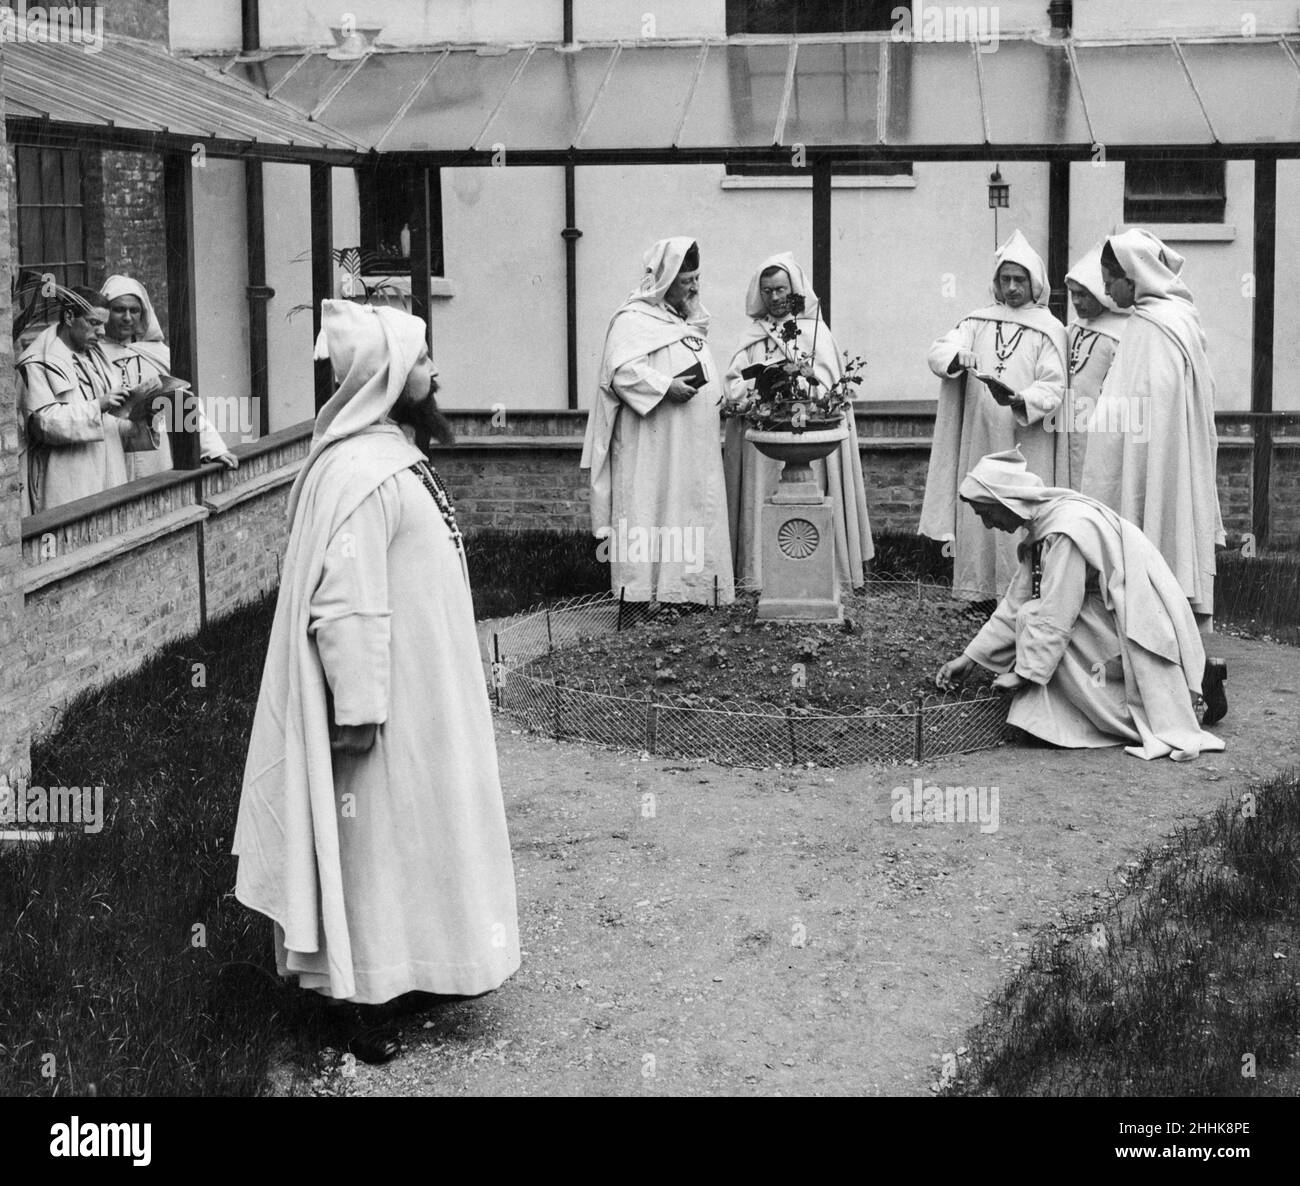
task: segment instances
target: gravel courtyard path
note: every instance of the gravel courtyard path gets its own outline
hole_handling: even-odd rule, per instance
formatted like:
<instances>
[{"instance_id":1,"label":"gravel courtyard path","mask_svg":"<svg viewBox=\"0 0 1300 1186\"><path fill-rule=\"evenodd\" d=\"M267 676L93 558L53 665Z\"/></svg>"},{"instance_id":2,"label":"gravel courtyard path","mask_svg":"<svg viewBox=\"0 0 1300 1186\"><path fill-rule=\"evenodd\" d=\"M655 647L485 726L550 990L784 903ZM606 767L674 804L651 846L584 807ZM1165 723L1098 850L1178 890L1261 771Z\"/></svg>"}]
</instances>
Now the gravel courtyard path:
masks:
<instances>
[{"instance_id":1,"label":"gravel courtyard path","mask_svg":"<svg viewBox=\"0 0 1300 1186\"><path fill-rule=\"evenodd\" d=\"M350 1094L928 1094L943 1052L957 1048L986 998L1021 961L1036 931L1072 912L1086 911L1142 847L1186 817L1208 810L1245 782L1300 764L1300 651L1218 635L1209 649L1228 658L1231 713L1217 728L1229 748L1191 763L1142 762L1114 749L1082 752L1017 745L921 766L749 771L602 751L520 735L498 718L498 743L517 873L524 958L521 971L498 992L473 1000L448 1001L408 1025L404 1056L383 1068L337 1069L317 1089ZM999 828L984 834L978 824L894 823L890 791L916 777L941 785L998 786Z\"/></svg>"}]
</instances>

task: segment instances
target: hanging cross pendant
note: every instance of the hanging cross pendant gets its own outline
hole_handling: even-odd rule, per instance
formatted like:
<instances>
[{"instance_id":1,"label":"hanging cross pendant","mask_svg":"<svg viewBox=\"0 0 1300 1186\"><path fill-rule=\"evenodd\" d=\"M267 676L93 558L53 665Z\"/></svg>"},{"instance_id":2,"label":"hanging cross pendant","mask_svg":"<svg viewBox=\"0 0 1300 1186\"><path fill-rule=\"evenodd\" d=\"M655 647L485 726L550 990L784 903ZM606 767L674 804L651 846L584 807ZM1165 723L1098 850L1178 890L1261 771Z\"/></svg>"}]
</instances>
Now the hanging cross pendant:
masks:
<instances>
[{"instance_id":1,"label":"hanging cross pendant","mask_svg":"<svg viewBox=\"0 0 1300 1186\"><path fill-rule=\"evenodd\" d=\"M1002 375L1005 369L1005 363L999 362L995 369L995 374L999 377Z\"/></svg>"}]
</instances>

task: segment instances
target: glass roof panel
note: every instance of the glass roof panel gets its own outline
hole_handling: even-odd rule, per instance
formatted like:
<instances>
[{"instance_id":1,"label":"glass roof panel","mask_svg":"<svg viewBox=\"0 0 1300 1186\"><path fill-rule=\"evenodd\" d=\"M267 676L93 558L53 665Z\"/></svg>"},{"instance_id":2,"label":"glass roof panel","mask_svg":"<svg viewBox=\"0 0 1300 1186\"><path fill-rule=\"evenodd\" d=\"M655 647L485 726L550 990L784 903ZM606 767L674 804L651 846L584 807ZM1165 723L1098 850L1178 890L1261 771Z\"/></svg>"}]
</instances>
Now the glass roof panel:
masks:
<instances>
[{"instance_id":1,"label":"glass roof panel","mask_svg":"<svg viewBox=\"0 0 1300 1186\"><path fill-rule=\"evenodd\" d=\"M1080 46L1076 48L1081 82L1095 137L1102 144L1162 145L1211 142L1211 133L1172 44L1152 45Z\"/></svg>"},{"instance_id":2,"label":"glass roof panel","mask_svg":"<svg viewBox=\"0 0 1300 1186\"><path fill-rule=\"evenodd\" d=\"M996 51L979 55L991 143L1000 144L1091 144L1092 140L1076 80L1064 45L1002 40Z\"/></svg>"},{"instance_id":3,"label":"glass roof panel","mask_svg":"<svg viewBox=\"0 0 1300 1186\"><path fill-rule=\"evenodd\" d=\"M1216 44L1182 44L1182 53L1217 137L1223 142L1300 141L1300 73L1280 43L1261 41L1256 43ZM1248 96L1244 96L1244 80L1249 79Z\"/></svg>"},{"instance_id":4,"label":"glass roof panel","mask_svg":"<svg viewBox=\"0 0 1300 1186\"><path fill-rule=\"evenodd\" d=\"M518 49L507 52L483 54L476 51L453 51L441 62L428 82L418 93L406 114L384 142L385 151L415 150L469 150L477 142L526 51Z\"/></svg>"},{"instance_id":5,"label":"glass roof panel","mask_svg":"<svg viewBox=\"0 0 1300 1186\"><path fill-rule=\"evenodd\" d=\"M376 144L402 105L412 95L442 51L431 51L427 53L371 54L358 73L352 76L318 117L323 122L358 139L371 148Z\"/></svg>"},{"instance_id":6,"label":"glass roof panel","mask_svg":"<svg viewBox=\"0 0 1300 1186\"><path fill-rule=\"evenodd\" d=\"M975 48L966 43L895 42L887 42L888 61L886 141L898 144L982 144L984 139L979 83L974 60Z\"/></svg>"},{"instance_id":7,"label":"glass roof panel","mask_svg":"<svg viewBox=\"0 0 1300 1186\"><path fill-rule=\"evenodd\" d=\"M790 48L788 44L709 46L703 70L696 86L680 140L682 147L769 146L776 144L776 124L784 91Z\"/></svg>"},{"instance_id":8,"label":"glass roof panel","mask_svg":"<svg viewBox=\"0 0 1300 1186\"><path fill-rule=\"evenodd\" d=\"M648 46L624 47L615 63L610 79L600 97L580 145L583 149L618 148L667 148L672 146L687 100L703 46Z\"/></svg>"},{"instance_id":9,"label":"glass roof panel","mask_svg":"<svg viewBox=\"0 0 1300 1186\"><path fill-rule=\"evenodd\" d=\"M268 95L270 91L302 57L302 54L286 54L271 57L258 61L237 61L229 68L228 75L256 89L264 95Z\"/></svg>"},{"instance_id":10,"label":"glass roof panel","mask_svg":"<svg viewBox=\"0 0 1300 1186\"><path fill-rule=\"evenodd\" d=\"M508 93L502 107L479 139L478 147L485 151L494 143L540 149L565 149L572 146L602 81L614 50L609 46L570 52L545 47L536 49Z\"/></svg>"},{"instance_id":11,"label":"glass roof panel","mask_svg":"<svg viewBox=\"0 0 1300 1186\"><path fill-rule=\"evenodd\" d=\"M785 144L878 144L878 101L880 72L883 50L880 42L852 42L840 44L806 43L799 45L792 91L783 139Z\"/></svg>"},{"instance_id":12,"label":"glass roof panel","mask_svg":"<svg viewBox=\"0 0 1300 1186\"><path fill-rule=\"evenodd\" d=\"M276 99L284 102L304 113L308 114L316 108L329 92L356 64L355 60L331 60L323 53L313 53L275 95Z\"/></svg>"}]
</instances>

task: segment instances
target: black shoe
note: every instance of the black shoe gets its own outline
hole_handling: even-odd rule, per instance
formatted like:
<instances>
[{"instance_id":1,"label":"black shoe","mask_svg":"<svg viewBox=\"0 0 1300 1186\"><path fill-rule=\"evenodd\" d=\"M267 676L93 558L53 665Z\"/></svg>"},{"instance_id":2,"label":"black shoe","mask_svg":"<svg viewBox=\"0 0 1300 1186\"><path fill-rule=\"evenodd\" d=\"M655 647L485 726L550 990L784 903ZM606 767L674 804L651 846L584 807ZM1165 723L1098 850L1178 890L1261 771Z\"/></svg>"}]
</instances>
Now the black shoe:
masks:
<instances>
[{"instance_id":1,"label":"black shoe","mask_svg":"<svg viewBox=\"0 0 1300 1186\"><path fill-rule=\"evenodd\" d=\"M346 1044L345 1050L359 1060L372 1065L379 1065L389 1062L400 1054L402 1049L401 1043L395 1032L390 1028L381 1026L363 1030L353 1034Z\"/></svg>"},{"instance_id":2,"label":"black shoe","mask_svg":"<svg viewBox=\"0 0 1300 1186\"><path fill-rule=\"evenodd\" d=\"M326 1028L329 1041L361 1061L374 1065L387 1063L401 1053L402 1047L395 1028L388 1021L381 1006L370 1006L344 1003L330 1006L325 1011Z\"/></svg>"},{"instance_id":3,"label":"black shoe","mask_svg":"<svg viewBox=\"0 0 1300 1186\"><path fill-rule=\"evenodd\" d=\"M1211 725L1222 719L1226 715L1228 708L1226 696L1223 686L1226 680L1226 662L1222 659L1208 658L1203 676L1201 696L1207 707L1202 721L1202 725Z\"/></svg>"}]
</instances>

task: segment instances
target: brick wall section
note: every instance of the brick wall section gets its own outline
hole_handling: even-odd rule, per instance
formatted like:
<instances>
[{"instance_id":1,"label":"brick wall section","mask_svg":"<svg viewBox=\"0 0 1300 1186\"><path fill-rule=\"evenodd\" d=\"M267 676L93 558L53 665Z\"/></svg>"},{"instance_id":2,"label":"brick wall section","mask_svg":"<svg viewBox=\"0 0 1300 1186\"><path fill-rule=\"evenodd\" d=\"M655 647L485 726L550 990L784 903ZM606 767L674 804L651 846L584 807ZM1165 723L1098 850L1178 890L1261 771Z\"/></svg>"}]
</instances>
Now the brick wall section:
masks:
<instances>
[{"instance_id":1,"label":"brick wall section","mask_svg":"<svg viewBox=\"0 0 1300 1186\"><path fill-rule=\"evenodd\" d=\"M84 192L86 207L87 259L91 286L99 286L112 274L126 274L140 281L151 297L166 339L167 329L165 221L163 191L163 158L157 153L104 150L83 152Z\"/></svg>"},{"instance_id":2,"label":"brick wall section","mask_svg":"<svg viewBox=\"0 0 1300 1186\"><path fill-rule=\"evenodd\" d=\"M211 515L204 523L204 546L206 566L206 593L209 616L217 616L227 610L278 588L281 562L288 540L288 524L285 514L289 486L285 485L262 497L243 502L222 513ZM307 453L308 441L305 436L264 455L244 459L238 472L216 471L203 478L204 499L238 487L293 462L299 462Z\"/></svg>"},{"instance_id":3,"label":"brick wall section","mask_svg":"<svg viewBox=\"0 0 1300 1186\"><path fill-rule=\"evenodd\" d=\"M195 527L189 527L121 557L34 592L26 602L28 644L24 680L30 694L37 734L53 730L68 702L85 689L101 685L134 669L159 646L199 629L199 589L195 580L196 550Z\"/></svg>"},{"instance_id":4,"label":"brick wall section","mask_svg":"<svg viewBox=\"0 0 1300 1186\"><path fill-rule=\"evenodd\" d=\"M21 674L22 689L37 735L54 729L67 703L80 692L126 674L166 642L192 634L201 624L198 572L199 536L202 531L207 614L213 618L276 588L287 534L284 512L289 485L279 485L262 494L27 594L13 670ZM134 529L145 529L158 518L247 485L306 456L308 440L304 434L244 459L238 472L206 470L196 479L158 488L158 479L148 479L139 498L61 524L47 532L32 533L23 541L24 569L30 574L46 563Z\"/></svg>"},{"instance_id":5,"label":"brick wall section","mask_svg":"<svg viewBox=\"0 0 1300 1186\"><path fill-rule=\"evenodd\" d=\"M459 445L435 453L435 462L455 500L459 522L466 530L489 527L587 530L589 523L587 482L578 467L585 413L559 412L537 413L511 412L506 424L492 426L488 415L450 414L459 434ZM874 531L913 533L919 520L927 472L933 415L922 410L859 414L858 427L869 515ZM1223 417L1220 425L1219 488L1222 515L1229 533L1245 533L1251 529L1252 455L1248 424ZM1271 547L1300 547L1300 442L1279 441L1274 450Z\"/></svg>"},{"instance_id":6,"label":"brick wall section","mask_svg":"<svg viewBox=\"0 0 1300 1186\"><path fill-rule=\"evenodd\" d=\"M14 376L11 334L0 332L0 773L13 783L29 771L30 718L27 709L28 690L24 670L24 629L26 622L21 581L22 570L17 423L17 396ZM12 167L0 174L0 272L0 325L8 326L12 314L10 294L11 195ZM0 121L0 158L10 160L5 131Z\"/></svg>"}]
</instances>

